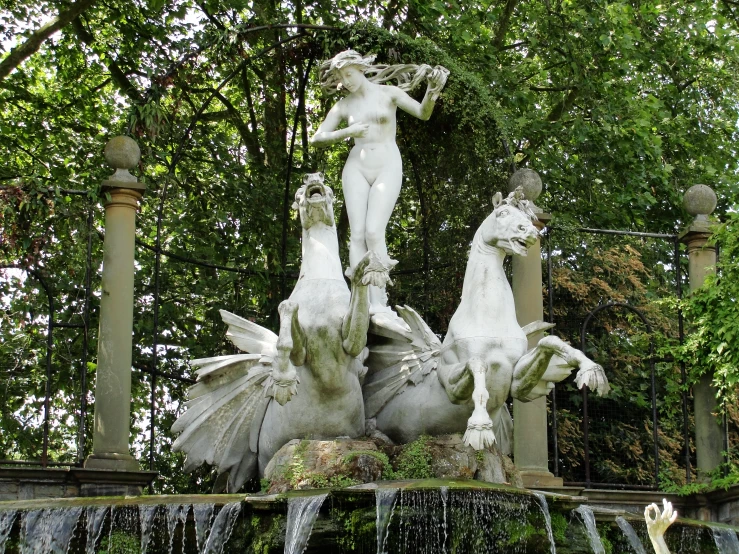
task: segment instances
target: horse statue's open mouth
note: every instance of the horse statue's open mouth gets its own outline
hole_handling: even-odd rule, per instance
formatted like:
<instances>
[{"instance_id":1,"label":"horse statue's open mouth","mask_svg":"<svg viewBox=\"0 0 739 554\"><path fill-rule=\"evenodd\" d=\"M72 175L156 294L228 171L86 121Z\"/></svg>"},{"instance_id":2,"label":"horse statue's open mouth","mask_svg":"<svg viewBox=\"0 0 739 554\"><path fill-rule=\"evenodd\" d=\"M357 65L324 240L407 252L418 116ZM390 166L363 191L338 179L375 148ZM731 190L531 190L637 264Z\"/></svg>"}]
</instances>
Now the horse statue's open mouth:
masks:
<instances>
[{"instance_id":1,"label":"horse statue's open mouth","mask_svg":"<svg viewBox=\"0 0 739 554\"><path fill-rule=\"evenodd\" d=\"M309 203L316 203L320 202L325 201L326 196L325 192L324 185L318 183L309 186L306 190L305 195Z\"/></svg>"}]
</instances>

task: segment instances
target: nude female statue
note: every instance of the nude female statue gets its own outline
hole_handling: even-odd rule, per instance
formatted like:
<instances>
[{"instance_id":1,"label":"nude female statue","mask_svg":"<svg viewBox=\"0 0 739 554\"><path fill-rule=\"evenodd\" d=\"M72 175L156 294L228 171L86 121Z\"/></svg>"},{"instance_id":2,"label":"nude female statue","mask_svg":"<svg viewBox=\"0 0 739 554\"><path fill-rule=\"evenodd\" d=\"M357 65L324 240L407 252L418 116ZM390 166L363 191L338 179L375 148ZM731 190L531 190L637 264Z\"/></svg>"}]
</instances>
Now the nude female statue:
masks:
<instances>
[{"instance_id":1,"label":"nude female statue","mask_svg":"<svg viewBox=\"0 0 739 554\"><path fill-rule=\"evenodd\" d=\"M396 142L396 108L400 109L422 120L428 120L433 110L435 102L447 79L449 71L439 65L435 68L425 65L372 65L375 55L365 57L352 50L348 50L321 64L319 71L322 88L329 93L345 88L349 93L334 105L311 139L313 146L324 147L348 138L354 138L354 144L342 172L342 183L351 233L349 253L350 259L350 273L368 251L375 251L388 270L397 263L389 258L385 238L385 231L400 191L402 180L402 161ZM385 289L372 286L370 290L371 313L389 311ZM426 93L420 104L406 93L425 78L428 82ZM380 84L391 79L399 80L398 86ZM347 126L338 129L344 121Z\"/></svg>"}]
</instances>

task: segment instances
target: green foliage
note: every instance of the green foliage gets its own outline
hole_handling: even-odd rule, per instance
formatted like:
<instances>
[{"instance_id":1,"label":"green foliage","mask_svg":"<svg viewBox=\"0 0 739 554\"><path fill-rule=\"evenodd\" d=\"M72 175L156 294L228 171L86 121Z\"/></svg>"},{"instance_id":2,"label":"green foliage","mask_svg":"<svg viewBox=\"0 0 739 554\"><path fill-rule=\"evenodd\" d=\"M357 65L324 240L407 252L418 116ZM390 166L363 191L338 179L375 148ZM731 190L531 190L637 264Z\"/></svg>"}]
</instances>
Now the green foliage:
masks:
<instances>
[{"instance_id":1,"label":"green foliage","mask_svg":"<svg viewBox=\"0 0 739 554\"><path fill-rule=\"evenodd\" d=\"M106 552L110 554L139 554L140 550L140 544L139 539L137 536L118 531L115 531L108 536L102 538L99 549L100 552Z\"/></svg>"},{"instance_id":2,"label":"green foliage","mask_svg":"<svg viewBox=\"0 0 739 554\"><path fill-rule=\"evenodd\" d=\"M566 535L568 524L568 522L564 515L556 511L555 511L550 514L553 537L556 544L563 544L566 540Z\"/></svg>"},{"instance_id":3,"label":"green foliage","mask_svg":"<svg viewBox=\"0 0 739 554\"><path fill-rule=\"evenodd\" d=\"M739 378L739 309L737 300L739 296L739 214L736 205L726 216L726 221L717 226L713 239L720 248L720 257L714 273L708 276L704 285L695 291L682 302L681 307L690 327L684 345L674 348L673 352L689 367L690 382L694 384L701 375L712 374L720 395L725 400L735 405L737 386Z\"/></svg>"},{"instance_id":4,"label":"green foliage","mask_svg":"<svg viewBox=\"0 0 739 554\"><path fill-rule=\"evenodd\" d=\"M414 441L403 446L401 453L396 457L394 465L395 467L394 478L399 479L420 479L431 478L434 476L431 468L432 457L428 444L430 437L423 435Z\"/></svg>"}]
</instances>

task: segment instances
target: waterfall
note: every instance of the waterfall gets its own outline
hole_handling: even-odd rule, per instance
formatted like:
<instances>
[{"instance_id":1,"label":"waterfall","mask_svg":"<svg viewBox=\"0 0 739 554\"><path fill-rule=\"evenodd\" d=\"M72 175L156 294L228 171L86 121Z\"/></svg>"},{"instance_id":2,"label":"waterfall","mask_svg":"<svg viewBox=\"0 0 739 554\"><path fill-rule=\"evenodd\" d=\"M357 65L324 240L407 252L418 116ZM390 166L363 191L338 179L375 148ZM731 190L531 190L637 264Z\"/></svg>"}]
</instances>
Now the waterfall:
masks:
<instances>
[{"instance_id":1,"label":"waterfall","mask_svg":"<svg viewBox=\"0 0 739 554\"><path fill-rule=\"evenodd\" d=\"M712 529L714 541L719 553L720 554L739 554L739 541L733 529L714 527Z\"/></svg>"},{"instance_id":2,"label":"waterfall","mask_svg":"<svg viewBox=\"0 0 739 554\"><path fill-rule=\"evenodd\" d=\"M394 508L394 503L398 490L394 488L378 488L375 493L376 505L376 522L377 544L377 554L385 554L385 544L388 530Z\"/></svg>"},{"instance_id":3,"label":"waterfall","mask_svg":"<svg viewBox=\"0 0 739 554\"><path fill-rule=\"evenodd\" d=\"M646 554L646 551L641 541L632 526L626 519L619 515L616 519L618 525L626 537L629 543L636 554Z\"/></svg>"},{"instance_id":4,"label":"waterfall","mask_svg":"<svg viewBox=\"0 0 739 554\"><path fill-rule=\"evenodd\" d=\"M238 516L241 512L241 502L234 502L224 505L216 517L204 546L199 552L202 554L221 554L226 543L230 537Z\"/></svg>"},{"instance_id":5,"label":"waterfall","mask_svg":"<svg viewBox=\"0 0 739 554\"><path fill-rule=\"evenodd\" d=\"M328 494L322 494L313 496L291 497L288 501L287 529L284 554L302 554L306 547L314 524L321 506Z\"/></svg>"},{"instance_id":6,"label":"waterfall","mask_svg":"<svg viewBox=\"0 0 739 554\"><path fill-rule=\"evenodd\" d=\"M444 544L444 552L446 552L446 544L448 536L447 515L448 488L447 486L442 486L440 489L440 495L442 500L443 508L443 515L442 526L444 533L443 546Z\"/></svg>"},{"instance_id":7,"label":"waterfall","mask_svg":"<svg viewBox=\"0 0 739 554\"><path fill-rule=\"evenodd\" d=\"M5 544L13 526L17 513L14 509L10 511L6 511L0 512L0 554L4 554L5 550Z\"/></svg>"},{"instance_id":8,"label":"waterfall","mask_svg":"<svg viewBox=\"0 0 739 554\"><path fill-rule=\"evenodd\" d=\"M193 513L196 530L196 539L198 552L202 552L205 545L207 537L211 527L214 509L214 504L193 504Z\"/></svg>"},{"instance_id":9,"label":"waterfall","mask_svg":"<svg viewBox=\"0 0 739 554\"><path fill-rule=\"evenodd\" d=\"M540 492L532 492L538 501L545 519L545 523L548 539L550 543L550 550L551 554L556 554L556 547L554 539L553 534L551 523L551 519L549 510L548 505L546 501L546 497Z\"/></svg>"},{"instance_id":10,"label":"waterfall","mask_svg":"<svg viewBox=\"0 0 739 554\"><path fill-rule=\"evenodd\" d=\"M82 512L82 507L34 510L26 512L21 531L21 554L66 554L69 544Z\"/></svg>"},{"instance_id":11,"label":"waterfall","mask_svg":"<svg viewBox=\"0 0 739 554\"><path fill-rule=\"evenodd\" d=\"M591 548L595 554L605 554L605 550L597 530L595 519L592 509L586 505L580 505L575 511L581 516L587 533Z\"/></svg>"},{"instance_id":12,"label":"waterfall","mask_svg":"<svg viewBox=\"0 0 739 554\"><path fill-rule=\"evenodd\" d=\"M141 539L141 554L146 554L151 539L151 535L153 528L154 520L159 506L155 505L139 505L139 515Z\"/></svg>"},{"instance_id":13,"label":"waterfall","mask_svg":"<svg viewBox=\"0 0 739 554\"><path fill-rule=\"evenodd\" d=\"M184 535L185 537L184 527L189 509L189 505L169 504L166 507L167 527L168 531L169 543L168 554L172 554L173 551L174 537L177 525L181 522L183 527L183 546L184 544Z\"/></svg>"},{"instance_id":14,"label":"waterfall","mask_svg":"<svg viewBox=\"0 0 739 554\"><path fill-rule=\"evenodd\" d=\"M86 554L95 554L96 545L102 533L103 524L108 511L108 506L88 506L85 511L86 519L86 546L85 550Z\"/></svg>"}]
</instances>

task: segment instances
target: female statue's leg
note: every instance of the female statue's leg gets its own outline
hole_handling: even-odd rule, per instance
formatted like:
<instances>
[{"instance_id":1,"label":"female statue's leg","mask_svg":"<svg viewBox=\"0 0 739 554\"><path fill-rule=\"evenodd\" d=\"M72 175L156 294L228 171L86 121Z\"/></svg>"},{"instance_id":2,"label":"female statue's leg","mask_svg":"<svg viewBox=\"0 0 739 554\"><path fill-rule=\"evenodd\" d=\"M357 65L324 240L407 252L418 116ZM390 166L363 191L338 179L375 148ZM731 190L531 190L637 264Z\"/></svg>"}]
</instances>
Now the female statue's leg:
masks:
<instances>
[{"instance_id":1,"label":"female statue's leg","mask_svg":"<svg viewBox=\"0 0 739 554\"><path fill-rule=\"evenodd\" d=\"M402 165L390 162L387 168L382 171L371 187L368 200L365 227L365 237L367 249L376 252L384 263L389 264L390 260L388 255L385 234L386 228L399 195L402 182ZM388 311L386 289L370 286L370 312Z\"/></svg>"},{"instance_id":2,"label":"female statue's leg","mask_svg":"<svg viewBox=\"0 0 739 554\"><path fill-rule=\"evenodd\" d=\"M357 166L352 160L348 160L342 172L342 185L350 228L349 261L351 269L355 267L367 251L366 238L366 223L369 196L371 187Z\"/></svg>"},{"instance_id":3,"label":"female statue's leg","mask_svg":"<svg viewBox=\"0 0 739 554\"><path fill-rule=\"evenodd\" d=\"M375 251L382 259L388 259L387 247L385 235L386 228L400 192L402 181L402 167L390 167L381 172L370 189L366 212L365 231L366 249Z\"/></svg>"}]
</instances>

